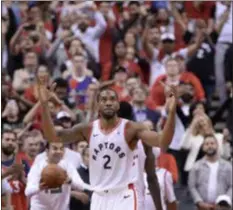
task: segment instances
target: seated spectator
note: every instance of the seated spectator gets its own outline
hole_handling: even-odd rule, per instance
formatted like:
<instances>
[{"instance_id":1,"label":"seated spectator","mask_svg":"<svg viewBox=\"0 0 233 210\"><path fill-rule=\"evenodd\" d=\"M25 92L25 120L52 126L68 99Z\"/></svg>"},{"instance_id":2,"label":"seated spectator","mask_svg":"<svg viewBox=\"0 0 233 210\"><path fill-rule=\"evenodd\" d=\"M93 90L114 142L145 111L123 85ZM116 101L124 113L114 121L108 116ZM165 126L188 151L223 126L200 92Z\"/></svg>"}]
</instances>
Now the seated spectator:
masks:
<instances>
[{"instance_id":1,"label":"seated spectator","mask_svg":"<svg viewBox=\"0 0 233 210\"><path fill-rule=\"evenodd\" d=\"M204 137L203 149L205 156L200 160L195 163L190 172L189 177L189 189L191 193L193 199L199 210L206 209L204 210L211 209L216 209L215 203L218 196L222 195L226 195L230 197L230 200L232 200L232 167L230 163L220 158L218 153L219 147L218 141L214 135L211 134Z\"/></svg>"}]
</instances>

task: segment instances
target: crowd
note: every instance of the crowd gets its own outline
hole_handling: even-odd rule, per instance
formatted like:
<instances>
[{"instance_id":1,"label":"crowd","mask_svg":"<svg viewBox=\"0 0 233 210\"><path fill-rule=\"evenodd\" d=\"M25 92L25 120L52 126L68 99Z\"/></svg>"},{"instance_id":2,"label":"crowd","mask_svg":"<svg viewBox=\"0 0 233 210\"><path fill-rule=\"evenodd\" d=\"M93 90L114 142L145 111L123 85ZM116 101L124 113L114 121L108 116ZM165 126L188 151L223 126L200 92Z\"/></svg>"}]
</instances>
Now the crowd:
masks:
<instances>
[{"instance_id":1,"label":"crowd","mask_svg":"<svg viewBox=\"0 0 233 210\"><path fill-rule=\"evenodd\" d=\"M54 91L49 101L50 113L57 129L69 128L78 123L91 122L97 118L96 94L101 87L109 86L116 91L121 102L119 116L139 122L149 123L152 130L161 131L166 121L167 115L165 108L165 90L169 84L177 87L179 102L177 109L175 133L168 150L156 156L155 170L160 184L164 209L172 210L181 209L179 201L173 191L174 186L180 185L189 190L193 203L189 210L195 206L200 210L232 209L232 147L233 143L232 108L233 55L232 32L232 1L178 1L139 1L119 1L115 2L97 1L6 1L2 2L1 39L2 64L1 68L2 96L1 100L2 118L1 129L2 146L1 150L2 178L2 208L16 210L26 210L29 206L25 190L29 179L28 174L33 164L48 153L52 155L54 148L48 147L47 142L43 135L41 120L41 105L38 99L38 86L41 82ZM88 144L82 141L77 144L65 145L64 156L77 170L84 182L89 183L88 161L89 157ZM90 205L91 192L72 189L70 201L70 209L88 210ZM216 131L214 126L221 119L225 112L226 117L225 128L221 131ZM210 115L213 98L219 96L219 107L215 114Z\"/></svg>"}]
</instances>

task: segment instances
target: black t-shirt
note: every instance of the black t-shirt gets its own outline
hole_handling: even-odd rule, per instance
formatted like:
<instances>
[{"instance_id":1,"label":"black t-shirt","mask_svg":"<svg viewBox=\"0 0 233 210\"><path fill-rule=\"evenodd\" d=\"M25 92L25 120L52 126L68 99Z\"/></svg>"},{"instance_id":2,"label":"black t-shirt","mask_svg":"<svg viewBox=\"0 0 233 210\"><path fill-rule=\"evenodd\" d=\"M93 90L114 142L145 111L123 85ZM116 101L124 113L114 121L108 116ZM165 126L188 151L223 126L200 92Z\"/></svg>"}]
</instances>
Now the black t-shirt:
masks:
<instances>
[{"instance_id":1,"label":"black t-shirt","mask_svg":"<svg viewBox=\"0 0 233 210\"><path fill-rule=\"evenodd\" d=\"M214 31L210 34L210 39L205 39L195 54L188 60L187 65L187 69L192 72L200 79L202 83L209 84L213 84L215 79L214 72L214 62L215 50L214 45L217 41L218 35L218 33ZM186 43L190 43L191 39L192 39L193 35L191 32L187 31L184 35L184 40Z\"/></svg>"},{"instance_id":2,"label":"black t-shirt","mask_svg":"<svg viewBox=\"0 0 233 210\"><path fill-rule=\"evenodd\" d=\"M13 130L18 128L22 128L23 127L23 123L22 119L24 118L20 117L19 117L17 121L13 122L9 122L6 118L2 118L2 129L5 130Z\"/></svg>"}]
</instances>

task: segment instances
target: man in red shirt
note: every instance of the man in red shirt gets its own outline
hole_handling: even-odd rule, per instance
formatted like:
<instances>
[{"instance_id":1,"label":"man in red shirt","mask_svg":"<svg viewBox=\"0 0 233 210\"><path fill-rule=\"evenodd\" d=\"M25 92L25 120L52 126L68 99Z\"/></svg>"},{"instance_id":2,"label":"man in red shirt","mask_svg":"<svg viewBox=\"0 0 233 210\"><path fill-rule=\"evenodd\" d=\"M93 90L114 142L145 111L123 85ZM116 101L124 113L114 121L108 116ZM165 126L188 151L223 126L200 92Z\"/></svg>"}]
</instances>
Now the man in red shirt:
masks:
<instances>
[{"instance_id":1,"label":"man in red shirt","mask_svg":"<svg viewBox=\"0 0 233 210\"><path fill-rule=\"evenodd\" d=\"M183 82L190 83L193 85L195 94L195 100L204 100L205 98L204 91L202 87L200 82L197 77L191 73L187 72L180 72L180 66L176 59L172 58L171 58L166 61L165 65L166 71L167 74L161 75L155 82L151 89L148 104L149 107L151 107L151 104L155 103L156 105L156 109L160 109L165 104L164 85L161 84L161 82L171 85L179 85L181 81Z\"/></svg>"}]
</instances>

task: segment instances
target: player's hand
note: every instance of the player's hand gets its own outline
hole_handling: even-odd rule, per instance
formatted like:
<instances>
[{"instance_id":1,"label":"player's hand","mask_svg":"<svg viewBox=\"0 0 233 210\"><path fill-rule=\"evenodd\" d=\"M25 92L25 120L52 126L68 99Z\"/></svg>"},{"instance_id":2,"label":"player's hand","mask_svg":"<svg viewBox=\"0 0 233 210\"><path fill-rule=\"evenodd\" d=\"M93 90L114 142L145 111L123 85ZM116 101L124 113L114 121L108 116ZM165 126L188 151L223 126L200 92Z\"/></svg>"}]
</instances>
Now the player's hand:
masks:
<instances>
[{"instance_id":1,"label":"player's hand","mask_svg":"<svg viewBox=\"0 0 233 210\"><path fill-rule=\"evenodd\" d=\"M56 86L56 83L52 84L52 86L51 86L49 91L47 87L47 85L40 81L38 81L38 93L39 99L41 103L47 103L54 95L54 90Z\"/></svg>"},{"instance_id":2,"label":"player's hand","mask_svg":"<svg viewBox=\"0 0 233 210\"><path fill-rule=\"evenodd\" d=\"M78 200L79 200L84 204L88 204L89 200L89 197L86 193L82 192L72 191L71 195Z\"/></svg>"},{"instance_id":3,"label":"player's hand","mask_svg":"<svg viewBox=\"0 0 233 210\"><path fill-rule=\"evenodd\" d=\"M161 83L164 87L165 91L166 101L165 105L167 112L174 112L176 111L177 103L177 97L178 99L177 94L178 96L177 91L177 87L176 87L173 85L165 85L165 84L161 82Z\"/></svg>"}]
</instances>

